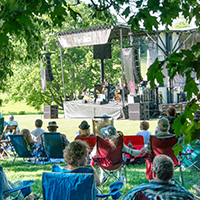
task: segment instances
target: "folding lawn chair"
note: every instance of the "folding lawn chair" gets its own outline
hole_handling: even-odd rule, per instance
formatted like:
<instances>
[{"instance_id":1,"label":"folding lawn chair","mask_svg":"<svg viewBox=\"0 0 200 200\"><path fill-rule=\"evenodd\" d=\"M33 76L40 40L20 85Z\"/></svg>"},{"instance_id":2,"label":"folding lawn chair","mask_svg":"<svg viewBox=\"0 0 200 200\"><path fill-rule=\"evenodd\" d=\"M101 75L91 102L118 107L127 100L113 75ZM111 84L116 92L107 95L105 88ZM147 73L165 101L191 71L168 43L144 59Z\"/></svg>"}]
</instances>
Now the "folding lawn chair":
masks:
<instances>
[{"instance_id":1,"label":"folding lawn chair","mask_svg":"<svg viewBox=\"0 0 200 200\"><path fill-rule=\"evenodd\" d=\"M17 126L18 125L7 125L5 126L0 138L0 146L2 149L3 150L1 154L0 152L0 156L4 161L4 157L3 157L5 153L9 158L11 157L7 149L9 145L10 141L7 139L5 139L5 135L6 131L10 131L10 134L14 134L16 130Z\"/></svg>"},{"instance_id":2,"label":"folding lawn chair","mask_svg":"<svg viewBox=\"0 0 200 200\"><path fill-rule=\"evenodd\" d=\"M30 151L28 151L27 145L26 143L27 140L25 135L19 134L15 134L17 135L9 135L11 147L12 152L13 150L14 158L12 164L14 164L16 158L23 158L24 161L26 161L26 158L32 158L34 159L34 163L36 163L37 156L36 156L33 151L33 153L30 153ZM26 138L26 141L25 140Z\"/></svg>"},{"instance_id":3,"label":"folding lawn chair","mask_svg":"<svg viewBox=\"0 0 200 200\"><path fill-rule=\"evenodd\" d=\"M124 144L130 148L138 150L140 150L144 147L144 143L143 136L139 135L131 135L127 136L124 136ZM127 154L124 154L124 156L128 163L133 161L138 160L139 163L143 158L142 157L142 155L140 155L131 159L131 156Z\"/></svg>"},{"instance_id":4,"label":"folding lawn chair","mask_svg":"<svg viewBox=\"0 0 200 200\"><path fill-rule=\"evenodd\" d=\"M8 195L12 193L16 192L20 190L22 191L18 192L18 193L14 200L17 200L21 192L23 195L27 194L27 195L31 193L31 189L30 186L36 183L32 180L28 181L23 181L21 185L20 186L13 189L8 190L4 191L3 190L3 169L0 165L0 199L2 199L3 195Z\"/></svg>"},{"instance_id":5,"label":"folding lawn chair","mask_svg":"<svg viewBox=\"0 0 200 200\"><path fill-rule=\"evenodd\" d=\"M46 155L47 155L47 160L56 159L64 162L63 158L63 146L62 146L60 133L56 132L48 132L50 133L44 132L41 136L41 142L43 146L43 154ZM43 161L44 163L44 160Z\"/></svg>"},{"instance_id":6,"label":"folding lawn chair","mask_svg":"<svg viewBox=\"0 0 200 200\"><path fill-rule=\"evenodd\" d=\"M189 144L186 146L184 146L183 153L184 154L190 153L190 155L187 155L183 157L183 162L185 167L187 167L182 171L185 171L190 168L195 168L200 171L200 141L196 141L194 145Z\"/></svg>"},{"instance_id":7,"label":"folding lawn chair","mask_svg":"<svg viewBox=\"0 0 200 200\"><path fill-rule=\"evenodd\" d=\"M94 200L98 198L99 197L102 199L107 198L110 196L114 199L118 199L121 195L120 189L124 186L122 182L115 182L114 184L110 185L110 192L107 194L97 194L96 191L94 179L94 171L90 168L86 167L82 167L69 171L65 169L60 168L58 165L54 165L52 169L53 172L44 172L42 176L42 182L43 200L54 200L58 199L67 200L71 199L76 200Z\"/></svg>"},{"instance_id":8,"label":"folding lawn chair","mask_svg":"<svg viewBox=\"0 0 200 200\"><path fill-rule=\"evenodd\" d=\"M126 165L123 160L122 157L123 137L124 136L120 136L117 143L116 148L114 148L110 145L109 141L103 139L97 136L96 138L96 142L97 152L96 156L92 158L92 166L95 163L104 171L106 176L103 182L102 183L103 185L111 179L115 181L121 181L121 177L117 177L117 172L120 170L124 171L123 172L123 179L125 187L126 187Z\"/></svg>"},{"instance_id":9,"label":"folding lawn chair","mask_svg":"<svg viewBox=\"0 0 200 200\"><path fill-rule=\"evenodd\" d=\"M152 136L150 136L151 148L153 152L153 155L149 154L147 158L145 159L146 163L146 178L150 180L153 178L152 175L152 170L153 160L156 155L163 154L167 155L173 160L175 169L179 168L179 182L174 176L173 179L177 184L184 185L182 173L181 164L181 160L178 160L174 153L173 149L172 149L174 145L178 142L178 138L174 137L169 138L164 140L160 140Z\"/></svg>"}]
</instances>

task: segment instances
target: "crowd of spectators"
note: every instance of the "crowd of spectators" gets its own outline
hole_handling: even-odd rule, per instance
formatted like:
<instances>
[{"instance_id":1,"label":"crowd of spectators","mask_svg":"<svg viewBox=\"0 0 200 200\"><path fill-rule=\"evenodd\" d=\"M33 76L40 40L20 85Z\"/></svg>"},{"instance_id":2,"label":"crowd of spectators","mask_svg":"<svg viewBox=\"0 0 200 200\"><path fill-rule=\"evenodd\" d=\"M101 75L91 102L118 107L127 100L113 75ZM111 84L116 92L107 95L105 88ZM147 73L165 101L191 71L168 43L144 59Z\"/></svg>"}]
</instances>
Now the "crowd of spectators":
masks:
<instances>
[{"instance_id":1,"label":"crowd of spectators","mask_svg":"<svg viewBox=\"0 0 200 200\"><path fill-rule=\"evenodd\" d=\"M194 195L193 195L183 187L175 185L171 180L174 174L174 164L170 157L161 154L156 156L153 161L153 179L147 184L143 184L132 189L127 194L123 199L126 200L137 199L138 195L142 197L146 197L150 199L155 199L156 197L167 200L172 198L175 199L195 199ZM147 153L152 154L151 144L149 140L151 135L152 136L160 140L164 140L175 136L173 128L173 124L176 117L176 111L174 108L170 108L166 111L167 115L158 120L157 126L155 130L155 135L148 131L150 124L146 121L142 121L140 124L140 131L135 134L138 135L142 135L144 139L144 148L137 150L130 148L123 143L122 148L122 153L126 153L136 157ZM70 142L67 139L65 134L60 134L59 132L64 154L64 159L67 165L63 169L67 171L73 171L74 169L78 169L82 167L88 167L87 163L88 157L88 146L85 141L77 140ZM96 127L96 134L90 133L90 126L86 120L82 121L78 127L79 130L75 133L74 139L77 137L99 136L105 140L108 140L112 148L116 148L117 140L124 135L121 131L117 131L116 128L108 123L108 114L102 114L102 123ZM14 116L10 116L7 122L9 124L16 124L17 126L16 133L25 135L28 150L31 152L40 145L46 146L40 142L44 141L43 134L46 130L42 129L43 122L40 118L35 121L35 129L31 131L27 129L23 129L20 131L17 121L14 121ZM105 175L103 171L101 171L100 179L93 166L89 167L94 171L96 187L100 186ZM47 126L48 132L52 132L57 133L58 126L56 121L50 121ZM3 173L4 177L3 178L4 184L3 189L11 188L15 187L15 184L9 181L6 177L5 173ZM34 195L28 194L27 197L20 195L20 199L38 199L41 194ZM97 146L95 145L90 155L91 158L97 155ZM194 189L199 192L199 186L195 185ZM120 181L121 172L119 170L118 176ZM6 199L8 195L3 198Z\"/></svg>"}]
</instances>

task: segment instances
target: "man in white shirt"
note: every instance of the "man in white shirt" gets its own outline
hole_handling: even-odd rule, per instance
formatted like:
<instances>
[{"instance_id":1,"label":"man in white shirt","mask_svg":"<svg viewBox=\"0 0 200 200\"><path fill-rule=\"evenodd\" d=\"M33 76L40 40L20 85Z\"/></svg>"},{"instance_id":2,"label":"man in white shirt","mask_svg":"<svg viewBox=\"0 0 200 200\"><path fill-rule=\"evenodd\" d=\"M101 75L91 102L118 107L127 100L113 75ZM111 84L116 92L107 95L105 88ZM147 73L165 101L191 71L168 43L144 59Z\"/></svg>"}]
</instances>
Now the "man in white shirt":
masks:
<instances>
[{"instance_id":1,"label":"man in white shirt","mask_svg":"<svg viewBox=\"0 0 200 200\"><path fill-rule=\"evenodd\" d=\"M41 119L37 119L35 122L35 125L36 129L32 131L31 132L32 138L36 141L37 145L40 143L41 143L41 135L43 132L47 132L41 128L43 124L43 121Z\"/></svg>"}]
</instances>

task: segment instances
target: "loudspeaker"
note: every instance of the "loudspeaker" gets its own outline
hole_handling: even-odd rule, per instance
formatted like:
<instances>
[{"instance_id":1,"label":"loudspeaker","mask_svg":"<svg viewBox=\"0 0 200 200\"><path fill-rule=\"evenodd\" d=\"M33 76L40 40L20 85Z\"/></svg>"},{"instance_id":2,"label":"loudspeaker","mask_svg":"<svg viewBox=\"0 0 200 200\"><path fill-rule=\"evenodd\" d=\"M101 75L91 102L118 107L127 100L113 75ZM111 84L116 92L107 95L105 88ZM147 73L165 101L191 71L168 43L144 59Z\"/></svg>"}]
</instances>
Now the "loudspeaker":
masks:
<instances>
[{"instance_id":1,"label":"loudspeaker","mask_svg":"<svg viewBox=\"0 0 200 200\"><path fill-rule=\"evenodd\" d=\"M51 64L50 57L52 53L46 53L44 54L46 58L46 65L47 65L45 70L46 76L46 81L50 82L54 80L54 78L52 72Z\"/></svg>"},{"instance_id":2,"label":"loudspeaker","mask_svg":"<svg viewBox=\"0 0 200 200\"><path fill-rule=\"evenodd\" d=\"M150 118L149 111L149 103L135 103L127 105L129 106L129 120L146 120Z\"/></svg>"},{"instance_id":3,"label":"loudspeaker","mask_svg":"<svg viewBox=\"0 0 200 200\"><path fill-rule=\"evenodd\" d=\"M96 59L110 59L112 58L111 53L111 44L105 44L101 45L93 45L93 58Z\"/></svg>"}]
</instances>

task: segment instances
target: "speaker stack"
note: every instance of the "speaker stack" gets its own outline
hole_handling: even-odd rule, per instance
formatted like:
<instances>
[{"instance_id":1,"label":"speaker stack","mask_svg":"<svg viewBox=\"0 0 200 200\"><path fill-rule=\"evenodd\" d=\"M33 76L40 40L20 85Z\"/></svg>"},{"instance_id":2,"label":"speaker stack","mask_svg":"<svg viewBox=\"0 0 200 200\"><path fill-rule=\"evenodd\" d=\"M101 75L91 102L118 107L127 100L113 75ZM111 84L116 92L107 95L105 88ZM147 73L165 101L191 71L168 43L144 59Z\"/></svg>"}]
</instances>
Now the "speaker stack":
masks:
<instances>
[{"instance_id":1,"label":"speaker stack","mask_svg":"<svg viewBox=\"0 0 200 200\"><path fill-rule=\"evenodd\" d=\"M150 118L149 111L149 105L148 101L147 103L143 102L145 103L132 103L128 105L129 107L129 120L148 120Z\"/></svg>"}]
</instances>

